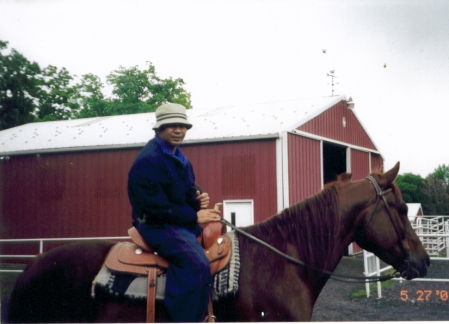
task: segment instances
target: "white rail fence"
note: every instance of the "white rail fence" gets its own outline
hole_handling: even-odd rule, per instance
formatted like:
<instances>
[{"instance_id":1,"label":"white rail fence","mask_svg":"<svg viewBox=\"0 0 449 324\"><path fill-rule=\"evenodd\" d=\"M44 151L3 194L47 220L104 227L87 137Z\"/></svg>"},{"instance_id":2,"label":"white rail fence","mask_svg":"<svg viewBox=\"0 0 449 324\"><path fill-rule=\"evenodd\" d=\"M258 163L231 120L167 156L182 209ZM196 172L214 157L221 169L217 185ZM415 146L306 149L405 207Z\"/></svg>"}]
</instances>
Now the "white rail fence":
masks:
<instances>
[{"instance_id":1,"label":"white rail fence","mask_svg":"<svg viewBox=\"0 0 449 324\"><path fill-rule=\"evenodd\" d=\"M432 260L449 260L449 220L445 220L449 216L421 216L414 220L410 220L414 229ZM392 269L392 266L388 266L381 268L379 259L373 253L363 250L364 262L364 276L379 276L384 272ZM430 281L449 282L449 278L417 278L412 281ZM377 282L377 290L378 298L382 298L381 282ZM370 284L366 282L366 294L369 299L370 296ZM405 280L401 278L392 280Z\"/></svg>"},{"instance_id":2,"label":"white rail fence","mask_svg":"<svg viewBox=\"0 0 449 324\"><path fill-rule=\"evenodd\" d=\"M37 254L24 254L10 255L0 254L0 263L2 259L29 259L34 258L45 251L44 246L45 243L56 242L58 243L63 242L74 242L92 240L110 240L115 241L128 240L131 238L128 236L122 236L118 237L92 237L70 238L46 238L24 239L0 239L0 246L3 246L5 244L15 244L32 243L36 243ZM24 270L0 269L0 273L3 272L21 272Z\"/></svg>"}]
</instances>

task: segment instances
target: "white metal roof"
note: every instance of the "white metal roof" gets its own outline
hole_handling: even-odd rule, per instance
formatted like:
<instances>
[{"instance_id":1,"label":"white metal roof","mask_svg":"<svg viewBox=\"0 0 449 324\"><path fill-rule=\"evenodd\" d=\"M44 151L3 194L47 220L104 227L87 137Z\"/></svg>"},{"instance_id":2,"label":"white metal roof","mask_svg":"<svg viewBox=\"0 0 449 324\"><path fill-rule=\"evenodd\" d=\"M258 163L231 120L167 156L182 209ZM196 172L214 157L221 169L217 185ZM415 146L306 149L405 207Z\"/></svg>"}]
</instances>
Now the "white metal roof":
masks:
<instances>
[{"instance_id":1,"label":"white metal roof","mask_svg":"<svg viewBox=\"0 0 449 324\"><path fill-rule=\"evenodd\" d=\"M136 114L48 122L32 123L5 130L0 132L0 156L35 153L108 148L142 146L155 135L152 127L155 122L155 113L150 113ZM342 100L346 100L344 96L339 96L257 104L201 109L191 109L187 110L188 117L193 126L187 133L184 143L244 139L249 138L279 137L282 132L291 131L320 114Z\"/></svg>"},{"instance_id":2,"label":"white metal roof","mask_svg":"<svg viewBox=\"0 0 449 324\"><path fill-rule=\"evenodd\" d=\"M423 213L421 203L407 203L408 211L408 215L409 217L413 217L418 216L418 212L421 210L422 215Z\"/></svg>"}]
</instances>

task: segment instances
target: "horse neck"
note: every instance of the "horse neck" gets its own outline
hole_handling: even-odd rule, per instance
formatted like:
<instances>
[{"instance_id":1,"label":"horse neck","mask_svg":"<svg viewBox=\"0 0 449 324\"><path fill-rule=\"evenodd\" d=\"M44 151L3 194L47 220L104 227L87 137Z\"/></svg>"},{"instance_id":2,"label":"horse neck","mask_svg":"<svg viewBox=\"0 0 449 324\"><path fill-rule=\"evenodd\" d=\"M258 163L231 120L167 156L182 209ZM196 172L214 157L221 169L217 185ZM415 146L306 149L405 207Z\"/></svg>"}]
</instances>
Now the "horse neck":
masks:
<instances>
[{"instance_id":1,"label":"horse neck","mask_svg":"<svg viewBox=\"0 0 449 324\"><path fill-rule=\"evenodd\" d=\"M324 270L332 270L338 263L340 259L338 254L345 250L339 239L340 236L338 232L340 227L339 221L337 188L327 188L317 195L287 208L279 214L262 223L253 226L247 229L261 239L296 257L313 268Z\"/></svg>"},{"instance_id":2,"label":"horse neck","mask_svg":"<svg viewBox=\"0 0 449 324\"><path fill-rule=\"evenodd\" d=\"M375 196L371 186L368 187L369 183L361 180L359 181L351 182L339 187L339 206L340 228L340 234L342 243L345 247L350 243L359 224L362 220L360 217L362 211L370 206L374 202Z\"/></svg>"}]
</instances>

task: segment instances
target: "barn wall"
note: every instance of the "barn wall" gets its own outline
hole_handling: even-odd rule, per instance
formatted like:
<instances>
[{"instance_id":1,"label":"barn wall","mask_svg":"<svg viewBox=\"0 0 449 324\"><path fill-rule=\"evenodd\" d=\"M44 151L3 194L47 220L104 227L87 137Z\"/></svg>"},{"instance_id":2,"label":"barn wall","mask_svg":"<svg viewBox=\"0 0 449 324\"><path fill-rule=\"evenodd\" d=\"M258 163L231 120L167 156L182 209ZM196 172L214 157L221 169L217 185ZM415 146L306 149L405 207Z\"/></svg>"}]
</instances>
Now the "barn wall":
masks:
<instances>
[{"instance_id":1,"label":"barn wall","mask_svg":"<svg viewBox=\"0 0 449 324\"><path fill-rule=\"evenodd\" d=\"M370 173L370 153L357 150L353 149L351 149L351 163L352 181L363 179L369 175Z\"/></svg>"},{"instance_id":2,"label":"barn wall","mask_svg":"<svg viewBox=\"0 0 449 324\"><path fill-rule=\"evenodd\" d=\"M375 171L384 172L384 162L382 156L378 154L371 153L371 171Z\"/></svg>"},{"instance_id":3,"label":"barn wall","mask_svg":"<svg viewBox=\"0 0 449 324\"><path fill-rule=\"evenodd\" d=\"M9 161L2 161L3 190L2 219L1 238L29 238L111 236L123 236L131 225L130 216L131 210L127 195L127 177L128 171L139 150L116 150L114 151L101 151L21 156L12 156Z\"/></svg>"},{"instance_id":4,"label":"barn wall","mask_svg":"<svg viewBox=\"0 0 449 324\"><path fill-rule=\"evenodd\" d=\"M288 158L289 204L291 205L317 193L321 190L321 145L320 141L292 134L288 134Z\"/></svg>"},{"instance_id":5,"label":"barn wall","mask_svg":"<svg viewBox=\"0 0 449 324\"><path fill-rule=\"evenodd\" d=\"M186 145L182 147L183 152L193 165L196 176L196 181L211 198L211 208L217 202L235 199L254 199L254 215L256 224L277 213L276 154L276 140L260 140L258 141L246 141L205 144Z\"/></svg>"},{"instance_id":6,"label":"barn wall","mask_svg":"<svg viewBox=\"0 0 449 324\"><path fill-rule=\"evenodd\" d=\"M354 145L375 150L377 150L373 143L357 119L352 110L347 108L346 102L342 101L337 104L298 128L300 130L335 140ZM345 120L345 127L343 124L343 117Z\"/></svg>"},{"instance_id":7,"label":"barn wall","mask_svg":"<svg viewBox=\"0 0 449 324\"><path fill-rule=\"evenodd\" d=\"M127 194L127 177L129 169L140 149L80 152L21 156L12 156L9 161L1 160L0 176L3 180L1 185L2 193L0 237L4 239L11 238L44 238L114 236L127 236L127 230L131 225L131 208ZM189 145L182 148L185 154L193 164L199 184L211 195L211 206L226 199L254 199L255 222L261 222L277 212L276 163L276 155L275 140L265 141L194 145Z\"/></svg>"}]
</instances>

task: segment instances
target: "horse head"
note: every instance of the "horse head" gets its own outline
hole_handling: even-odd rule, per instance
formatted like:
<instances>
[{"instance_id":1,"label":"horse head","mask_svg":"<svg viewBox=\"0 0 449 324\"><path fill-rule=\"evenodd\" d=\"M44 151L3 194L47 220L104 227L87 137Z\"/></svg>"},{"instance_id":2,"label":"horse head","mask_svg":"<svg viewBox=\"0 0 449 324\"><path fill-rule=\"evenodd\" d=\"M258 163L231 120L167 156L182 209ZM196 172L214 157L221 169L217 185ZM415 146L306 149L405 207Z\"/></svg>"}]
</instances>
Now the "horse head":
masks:
<instances>
[{"instance_id":1,"label":"horse head","mask_svg":"<svg viewBox=\"0 0 449 324\"><path fill-rule=\"evenodd\" d=\"M399 187L394 182L399 170L399 161L392 169L383 174L379 173L374 173L369 177L364 180L359 181L358 189L366 198L366 203L361 206L362 211L358 213L357 222L357 229L353 238L359 246L368 251L372 252L385 262L393 266L396 270L400 272L402 277L409 280L421 276L425 276L427 272L427 268L430 264L430 259L424 247L412 227L407 215L408 209L406 204L403 200Z\"/></svg>"}]
</instances>

